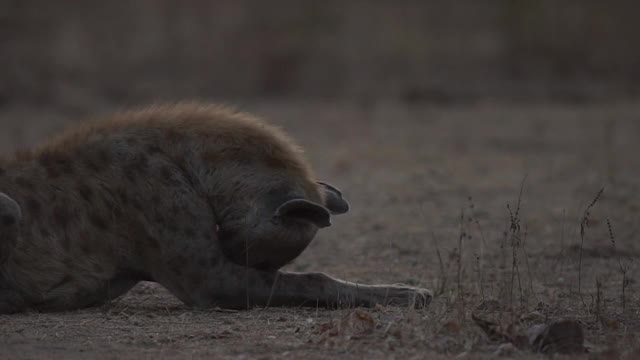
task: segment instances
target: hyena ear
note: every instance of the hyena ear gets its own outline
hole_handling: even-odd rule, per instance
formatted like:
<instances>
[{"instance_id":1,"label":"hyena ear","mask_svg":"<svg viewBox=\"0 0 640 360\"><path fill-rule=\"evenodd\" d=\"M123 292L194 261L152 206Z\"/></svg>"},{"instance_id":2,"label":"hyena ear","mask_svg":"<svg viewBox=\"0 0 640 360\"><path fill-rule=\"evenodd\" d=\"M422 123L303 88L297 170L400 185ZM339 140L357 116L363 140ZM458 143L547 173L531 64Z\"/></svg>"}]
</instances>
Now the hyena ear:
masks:
<instances>
[{"instance_id":1,"label":"hyena ear","mask_svg":"<svg viewBox=\"0 0 640 360\"><path fill-rule=\"evenodd\" d=\"M303 199L294 199L285 202L276 209L274 217L287 218L301 220L310 222L321 228L331 226L330 216L330 212L324 207L316 203Z\"/></svg>"},{"instance_id":2,"label":"hyena ear","mask_svg":"<svg viewBox=\"0 0 640 360\"><path fill-rule=\"evenodd\" d=\"M324 182L316 182L324 188L325 194L325 205L333 215L343 214L348 212L350 208L349 203L343 199L341 191L335 187L331 185Z\"/></svg>"}]
</instances>

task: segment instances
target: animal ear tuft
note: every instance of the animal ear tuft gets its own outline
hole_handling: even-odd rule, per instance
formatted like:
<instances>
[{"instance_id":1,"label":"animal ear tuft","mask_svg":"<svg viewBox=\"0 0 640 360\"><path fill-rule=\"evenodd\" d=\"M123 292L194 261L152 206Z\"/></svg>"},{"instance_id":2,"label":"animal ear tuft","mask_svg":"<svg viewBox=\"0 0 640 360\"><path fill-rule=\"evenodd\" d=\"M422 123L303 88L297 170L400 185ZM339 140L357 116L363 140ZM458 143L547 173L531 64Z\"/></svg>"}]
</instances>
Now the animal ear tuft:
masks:
<instances>
[{"instance_id":1,"label":"animal ear tuft","mask_svg":"<svg viewBox=\"0 0 640 360\"><path fill-rule=\"evenodd\" d=\"M325 205L333 215L343 214L348 212L350 208L349 204L342 196L342 192L335 187L327 183L323 182L316 182L324 189L325 195Z\"/></svg>"},{"instance_id":2,"label":"animal ear tuft","mask_svg":"<svg viewBox=\"0 0 640 360\"><path fill-rule=\"evenodd\" d=\"M331 226L330 214L329 210L321 205L304 199L294 199L285 202L277 208L274 216L277 217L293 219L310 222L321 228Z\"/></svg>"}]
</instances>

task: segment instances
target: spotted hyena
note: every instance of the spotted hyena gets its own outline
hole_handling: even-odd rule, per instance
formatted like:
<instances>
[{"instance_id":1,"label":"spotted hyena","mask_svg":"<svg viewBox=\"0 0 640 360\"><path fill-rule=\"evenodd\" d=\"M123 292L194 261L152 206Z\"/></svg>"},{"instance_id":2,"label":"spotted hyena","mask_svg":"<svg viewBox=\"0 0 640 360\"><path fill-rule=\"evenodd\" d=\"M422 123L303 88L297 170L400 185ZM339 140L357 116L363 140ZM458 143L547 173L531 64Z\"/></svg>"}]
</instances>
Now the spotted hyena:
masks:
<instances>
[{"instance_id":1,"label":"spotted hyena","mask_svg":"<svg viewBox=\"0 0 640 360\"><path fill-rule=\"evenodd\" d=\"M188 305L203 307L245 308L252 306L333 306L344 304L363 306L385 304L426 306L432 297L429 291L406 286L362 285L334 279L324 274L287 272L278 270L296 258L307 246L319 229L331 225L331 215L347 213L349 206L336 187L318 181L296 145L281 131L249 115L212 105L180 104L152 107L141 111L121 113L103 121L96 121L72 130L36 149L17 153L14 157L0 162L0 313L11 313L30 309L42 311L68 310L99 304L122 295L140 281L157 281Z\"/></svg>"}]
</instances>

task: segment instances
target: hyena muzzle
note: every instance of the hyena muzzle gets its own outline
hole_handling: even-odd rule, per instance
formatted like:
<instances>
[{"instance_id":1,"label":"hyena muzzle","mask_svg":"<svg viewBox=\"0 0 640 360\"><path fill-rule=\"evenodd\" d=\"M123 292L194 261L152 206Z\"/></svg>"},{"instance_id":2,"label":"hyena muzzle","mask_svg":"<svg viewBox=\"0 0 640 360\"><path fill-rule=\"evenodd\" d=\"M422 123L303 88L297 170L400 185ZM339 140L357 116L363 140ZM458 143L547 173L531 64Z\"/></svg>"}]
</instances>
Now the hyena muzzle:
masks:
<instances>
[{"instance_id":1,"label":"hyena muzzle","mask_svg":"<svg viewBox=\"0 0 640 360\"><path fill-rule=\"evenodd\" d=\"M308 245L319 229L331 225L331 216L346 213L350 207L338 189L326 183L318 182L298 147L280 130L249 115L210 105L180 104L153 107L140 111L120 113L107 119L86 123L35 149L21 152L0 162L0 314L27 310L48 311L69 310L103 303L123 294L140 281L156 281L188 305L203 307L245 308L253 306L372 306L376 304L425 307L433 296L428 290L405 286L365 285L338 280L321 273L296 273L278 270L298 256Z\"/></svg>"}]
</instances>

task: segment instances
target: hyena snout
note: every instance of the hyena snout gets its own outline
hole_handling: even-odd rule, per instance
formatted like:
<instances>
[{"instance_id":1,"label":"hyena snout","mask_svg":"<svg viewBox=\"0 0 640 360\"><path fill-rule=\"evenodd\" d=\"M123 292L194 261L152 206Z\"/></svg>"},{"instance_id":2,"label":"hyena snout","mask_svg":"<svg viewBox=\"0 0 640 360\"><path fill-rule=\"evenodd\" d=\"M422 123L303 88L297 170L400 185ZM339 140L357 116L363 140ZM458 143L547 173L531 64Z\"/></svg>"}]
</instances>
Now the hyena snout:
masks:
<instances>
[{"instance_id":1,"label":"hyena snout","mask_svg":"<svg viewBox=\"0 0 640 360\"><path fill-rule=\"evenodd\" d=\"M19 225L22 219L22 214L21 209L17 202L7 195L0 192L0 264L4 263L8 257L10 253L17 243L19 229Z\"/></svg>"}]
</instances>

